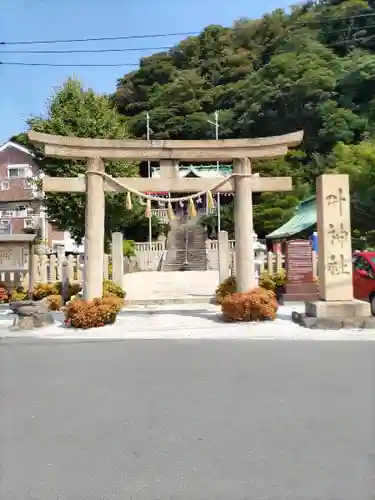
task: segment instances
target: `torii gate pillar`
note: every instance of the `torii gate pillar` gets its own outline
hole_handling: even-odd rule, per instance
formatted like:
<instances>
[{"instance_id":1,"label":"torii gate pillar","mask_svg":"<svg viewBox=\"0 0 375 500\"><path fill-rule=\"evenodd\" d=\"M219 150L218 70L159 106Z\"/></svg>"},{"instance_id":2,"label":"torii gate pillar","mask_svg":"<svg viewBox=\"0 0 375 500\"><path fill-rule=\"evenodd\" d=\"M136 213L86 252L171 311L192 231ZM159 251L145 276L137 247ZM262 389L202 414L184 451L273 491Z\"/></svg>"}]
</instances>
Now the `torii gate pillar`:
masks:
<instances>
[{"instance_id":1,"label":"torii gate pillar","mask_svg":"<svg viewBox=\"0 0 375 500\"><path fill-rule=\"evenodd\" d=\"M233 168L235 175L235 190L234 209L235 231L235 251L236 273L236 286L237 292L246 292L255 287L254 272L253 235L253 216L251 164L249 158L234 159Z\"/></svg>"},{"instance_id":2,"label":"torii gate pillar","mask_svg":"<svg viewBox=\"0 0 375 500\"><path fill-rule=\"evenodd\" d=\"M95 158L88 161L87 165L86 182L86 199L85 222L84 269L84 282L83 291L85 299L91 299L97 297L102 297L103 291L104 260L105 222L105 195L102 175L97 175L104 171L104 165L101 158Z\"/></svg>"}]
</instances>

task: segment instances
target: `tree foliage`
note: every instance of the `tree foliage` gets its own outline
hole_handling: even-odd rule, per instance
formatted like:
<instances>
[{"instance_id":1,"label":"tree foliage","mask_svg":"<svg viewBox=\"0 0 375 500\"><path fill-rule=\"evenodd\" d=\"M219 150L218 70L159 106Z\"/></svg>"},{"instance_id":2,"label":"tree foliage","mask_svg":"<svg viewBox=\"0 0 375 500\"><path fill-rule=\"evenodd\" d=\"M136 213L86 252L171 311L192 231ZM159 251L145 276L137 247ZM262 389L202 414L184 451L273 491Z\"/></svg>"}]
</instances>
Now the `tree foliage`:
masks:
<instances>
[{"instance_id":1,"label":"tree foliage","mask_svg":"<svg viewBox=\"0 0 375 500\"><path fill-rule=\"evenodd\" d=\"M124 139L129 137L127 122L117 111L109 99L105 96L95 94L92 89L85 90L81 83L73 79L69 79L55 94L49 102L46 116L33 117L27 122L30 129L40 132L65 136L114 139ZM148 220L144 215L145 211L138 201L134 200L132 211L126 209L126 193L117 194L106 194L105 231L108 242L112 231L118 231L123 232L127 239L142 241L148 238ZM61 194L46 193L45 202L49 217L60 229L69 231L78 243L84 235L85 201L84 195L67 193ZM57 177L74 177L85 174L86 165L84 161L74 161L62 159L44 158L42 152L36 150L42 172L48 176ZM115 177L138 176L139 168L138 164L126 161L107 161L105 164L106 172ZM25 134L13 138L18 142L31 147ZM152 219L153 229L156 230L157 221Z\"/></svg>"},{"instance_id":2,"label":"tree foliage","mask_svg":"<svg viewBox=\"0 0 375 500\"><path fill-rule=\"evenodd\" d=\"M359 182L354 173L358 153L374 146L366 141L374 136L375 118L375 15L374 2L363 0L313 0L292 7L289 14L279 9L257 20L241 19L230 28L214 25L209 26L197 36L189 37L170 50L141 59L140 69L118 79L116 90L112 98L121 114L127 117L131 133L138 137L144 137L146 128L146 110L149 114L155 139L205 139L215 137L211 123L215 110L220 112L220 138L232 138L277 135L303 129L305 133L303 145L284 159L254 163L254 169L264 175L292 175L295 188L294 193L280 194L265 193L254 196L255 208L255 221L258 233L262 236L277 227L288 218L299 201L314 191L315 178L338 162L347 166L351 172L354 199L366 199L366 209L375 206L370 203L372 195L363 196L362 191L368 189L366 182ZM360 224L360 206L353 204L355 224ZM367 176L374 178L375 165L367 161ZM225 210L222 220L230 220L230 210Z\"/></svg>"}]
</instances>

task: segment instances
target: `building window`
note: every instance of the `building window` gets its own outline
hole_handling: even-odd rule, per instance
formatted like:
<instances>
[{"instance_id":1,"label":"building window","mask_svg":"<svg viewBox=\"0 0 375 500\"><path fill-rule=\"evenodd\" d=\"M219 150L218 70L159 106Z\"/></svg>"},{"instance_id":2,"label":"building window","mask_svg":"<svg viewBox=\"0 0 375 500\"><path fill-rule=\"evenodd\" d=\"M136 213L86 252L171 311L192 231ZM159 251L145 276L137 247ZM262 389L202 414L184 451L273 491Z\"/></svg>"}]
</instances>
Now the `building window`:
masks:
<instances>
[{"instance_id":1,"label":"building window","mask_svg":"<svg viewBox=\"0 0 375 500\"><path fill-rule=\"evenodd\" d=\"M9 190L9 181L3 180L0 185L1 190Z\"/></svg>"},{"instance_id":2,"label":"building window","mask_svg":"<svg viewBox=\"0 0 375 500\"><path fill-rule=\"evenodd\" d=\"M11 227L10 222L9 220L1 219L0 222L0 233L3 234L10 234L11 232Z\"/></svg>"},{"instance_id":3,"label":"building window","mask_svg":"<svg viewBox=\"0 0 375 500\"><path fill-rule=\"evenodd\" d=\"M32 228L34 227L34 223L33 219L24 219L24 226L25 230L27 228Z\"/></svg>"},{"instance_id":4,"label":"building window","mask_svg":"<svg viewBox=\"0 0 375 500\"><path fill-rule=\"evenodd\" d=\"M29 165L19 164L21 165L14 165L8 166L8 178L12 179L13 178L20 178L31 177L32 175L32 171Z\"/></svg>"}]
</instances>

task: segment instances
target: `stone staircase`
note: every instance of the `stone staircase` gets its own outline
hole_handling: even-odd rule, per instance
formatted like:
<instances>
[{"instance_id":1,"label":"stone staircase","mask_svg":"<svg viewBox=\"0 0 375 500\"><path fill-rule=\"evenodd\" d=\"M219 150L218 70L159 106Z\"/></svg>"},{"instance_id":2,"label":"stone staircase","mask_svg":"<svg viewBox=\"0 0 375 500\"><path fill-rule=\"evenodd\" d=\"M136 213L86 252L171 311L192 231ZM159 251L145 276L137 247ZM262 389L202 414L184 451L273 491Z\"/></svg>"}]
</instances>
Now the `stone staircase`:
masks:
<instances>
[{"instance_id":1,"label":"stone staircase","mask_svg":"<svg viewBox=\"0 0 375 500\"><path fill-rule=\"evenodd\" d=\"M206 241L206 230L198 224L196 220L190 220L190 221L174 226L168 235L167 246L167 251L162 270L165 271L203 271L207 270Z\"/></svg>"}]
</instances>

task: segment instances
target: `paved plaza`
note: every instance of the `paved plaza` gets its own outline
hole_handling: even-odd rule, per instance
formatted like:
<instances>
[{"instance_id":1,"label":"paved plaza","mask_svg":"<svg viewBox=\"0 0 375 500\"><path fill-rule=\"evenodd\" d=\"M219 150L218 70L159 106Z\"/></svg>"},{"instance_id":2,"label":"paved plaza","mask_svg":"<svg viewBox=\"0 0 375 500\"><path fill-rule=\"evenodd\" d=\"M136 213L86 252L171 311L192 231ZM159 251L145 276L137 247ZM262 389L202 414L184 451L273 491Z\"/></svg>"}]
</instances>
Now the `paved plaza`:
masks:
<instances>
[{"instance_id":1,"label":"paved plaza","mask_svg":"<svg viewBox=\"0 0 375 500\"><path fill-rule=\"evenodd\" d=\"M164 299L182 299L186 300L191 299L205 299L201 302L207 301L214 296L217 287L219 283L219 271L201 271L175 272L140 272L125 274L124 279L124 287L127 293L127 300L134 301L148 300L148 301Z\"/></svg>"},{"instance_id":2,"label":"paved plaza","mask_svg":"<svg viewBox=\"0 0 375 500\"><path fill-rule=\"evenodd\" d=\"M39 329L24 331L10 331L9 327L13 321L13 316L5 308L0 315L0 338L22 338L71 339L111 340L122 339L241 339L252 340L256 339L301 340L330 340L375 341L375 330L314 330L306 329L292 322L291 317L292 311L302 312L304 308L302 304L295 303L279 307L277 321L258 323L227 323L223 321L220 307L210 304L175 304L126 307L121 311L115 324L87 330L81 330L65 327L63 313L59 312L54 313L55 324Z\"/></svg>"}]
</instances>

